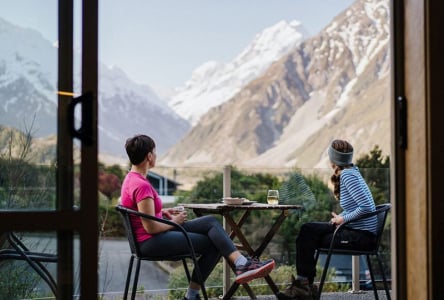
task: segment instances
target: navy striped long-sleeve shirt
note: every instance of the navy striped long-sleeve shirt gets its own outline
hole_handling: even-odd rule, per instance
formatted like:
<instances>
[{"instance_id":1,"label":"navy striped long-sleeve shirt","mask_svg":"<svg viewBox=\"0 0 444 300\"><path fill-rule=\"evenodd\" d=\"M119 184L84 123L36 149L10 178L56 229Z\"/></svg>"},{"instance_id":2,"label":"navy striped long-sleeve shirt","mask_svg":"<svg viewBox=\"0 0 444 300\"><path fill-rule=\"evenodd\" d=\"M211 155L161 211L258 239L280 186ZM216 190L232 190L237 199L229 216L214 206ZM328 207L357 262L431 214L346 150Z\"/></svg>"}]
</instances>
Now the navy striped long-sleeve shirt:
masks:
<instances>
[{"instance_id":1,"label":"navy striped long-sleeve shirt","mask_svg":"<svg viewBox=\"0 0 444 300\"><path fill-rule=\"evenodd\" d=\"M357 166L344 169L340 176L340 205L343 210L340 214L344 219L346 221L353 219L362 214L375 211L375 204L371 192L363 178ZM347 226L354 229L365 230L372 232L376 234L377 228L377 217L373 215L373 217L349 223Z\"/></svg>"}]
</instances>

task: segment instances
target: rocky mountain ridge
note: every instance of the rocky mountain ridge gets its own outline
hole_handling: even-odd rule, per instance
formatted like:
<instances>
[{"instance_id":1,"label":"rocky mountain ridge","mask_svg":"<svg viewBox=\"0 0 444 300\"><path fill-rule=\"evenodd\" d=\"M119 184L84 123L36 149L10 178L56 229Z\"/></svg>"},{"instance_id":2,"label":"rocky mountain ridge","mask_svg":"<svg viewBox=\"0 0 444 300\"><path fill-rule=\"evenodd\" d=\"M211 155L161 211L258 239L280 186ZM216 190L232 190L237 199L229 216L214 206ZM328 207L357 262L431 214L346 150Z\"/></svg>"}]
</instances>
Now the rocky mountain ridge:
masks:
<instances>
[{"instance_id":1,"label":"rocky mountain ridge","mask_svg":"<svg viewBox=\"0 0 444 300\"><path fill-rule=\"evenodd\" d=\"M317 35L305 41L293 51L276 62L260 77L251 82L227 102L211 109L189 133L160 159L159 164L166 166L193 166L211 164L229 164L252 167L295 167L304 168L327 167L326 147L333 138L345 138L355 145L357 155L369 152L376 144L387 154L390 150L390 96L389 9L387 1L359 0L337 17Z\"/></svg>"},{"instance_id":2,"label":"rocky mountain ridge","mask_svg":"<svg viewBox=\"0 0 444 300\"><path fill-rule=\"evenodd\" d=\"M349 8L339 15L317 35L298 44L289 52L272 63L257 77L253 77L228 100L214 106L199 118L199 122L188 131L189 123L164 104L148 86L132 83L121 69L100 65L99 128L100 135L99 139L101 155L111 154L109 161L121 161L116 157L125 157L123 143L126 137L136 133L146 133L153 136L158 144L158 165L167 167L221 165L230 164L252 168L318 168L327 166L326 147L331 139L345 138L355 145L357 156L370 151L377 144L387 155L390 150L390 91L389 14L388 1L358 0ZM56 101L54 63L40 58L37 51L28 57L29 48L20 46L11 46L8 53L0 51L0 123L22 129L24 121L35 114L38 118L37 127L40 139L46 125L51 131L55 126ZM50 53L49 57L54 61L56 49L35 32L25 30L0 21L0 41L7 36L30 36L39 40ZM50 131L48 140L54 140Z\"/></svg>"}]
</instances>

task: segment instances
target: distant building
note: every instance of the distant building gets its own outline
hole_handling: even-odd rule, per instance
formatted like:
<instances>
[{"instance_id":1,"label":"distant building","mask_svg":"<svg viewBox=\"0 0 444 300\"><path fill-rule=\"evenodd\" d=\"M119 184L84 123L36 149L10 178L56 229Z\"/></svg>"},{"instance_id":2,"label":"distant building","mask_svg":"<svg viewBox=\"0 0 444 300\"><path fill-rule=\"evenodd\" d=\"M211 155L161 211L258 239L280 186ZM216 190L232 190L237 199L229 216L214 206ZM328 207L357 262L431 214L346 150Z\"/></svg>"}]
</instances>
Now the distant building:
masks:
<instances>
[{"instance_id":1,"label":"distant building","mask_svg":"<svg viewBox=\"0 0 444 300\"><path fill-rule=\"evenodd\" d=\"M177 190L179 183L173 180L159 174L150 171L147 176L147 178L151 184L156 190L158 192L159 196L172 196Z\"/></svg>"}]
</instances>

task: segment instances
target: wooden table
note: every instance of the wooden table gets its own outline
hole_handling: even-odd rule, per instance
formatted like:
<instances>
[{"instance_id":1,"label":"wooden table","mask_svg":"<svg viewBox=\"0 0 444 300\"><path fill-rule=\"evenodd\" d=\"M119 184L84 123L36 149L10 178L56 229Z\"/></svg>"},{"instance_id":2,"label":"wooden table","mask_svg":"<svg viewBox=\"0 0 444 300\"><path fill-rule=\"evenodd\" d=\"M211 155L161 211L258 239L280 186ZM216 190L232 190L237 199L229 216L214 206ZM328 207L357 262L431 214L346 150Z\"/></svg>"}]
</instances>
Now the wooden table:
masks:
<instances>
[{"instance_id":1,"label":"wooden table","mask_svg":"<svg viewBox=\"0 0 444 300\"><path fill-rule=\"evenodd\" d=\"M188 209L192 209L197 216L201 216L207 214L219 214L223 216L232 231L229 234L231 239L237 238L241 245L236 245L238 249L247 252L249 256L259 258L279 229L281 225L290 212L290 210L300 210L304 207L300 205L272 205L259 203L255 203L246 205L227 205L223 203L201 204L193 204L185 203L181 205ZM272 210L279 211L279 215L271 225L270 223L270 228L258 247L254 250L241 230L243 225L247 220L251 212L256 210ZM234 282L222 299L230 299L240 285ZM275 295L280 291L269 275L264 278ZM242 284L251 298L256 300L256 297L248 284ZM233 212L244 211L238 221L234 220ZM230 265L233 271L235 270L234 266Z\"/></svg>"}]
</instances>

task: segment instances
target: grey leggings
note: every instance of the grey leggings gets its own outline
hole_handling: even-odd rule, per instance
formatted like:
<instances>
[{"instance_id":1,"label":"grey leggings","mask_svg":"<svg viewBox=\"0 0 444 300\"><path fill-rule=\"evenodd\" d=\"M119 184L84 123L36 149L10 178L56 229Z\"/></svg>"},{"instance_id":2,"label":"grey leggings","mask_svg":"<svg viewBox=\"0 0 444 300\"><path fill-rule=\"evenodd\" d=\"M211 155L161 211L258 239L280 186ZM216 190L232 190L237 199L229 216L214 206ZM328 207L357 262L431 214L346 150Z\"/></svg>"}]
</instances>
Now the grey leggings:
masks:
<instances>
[{"instance_id":1,"label":"grey leggings","mask_svg":"<svg viewBox=\"0 0 444 300\"><path fill-rule=\"evenodd\" d=\"M182 225L189 235L196 253L200 255L198 263L204 281L206 280L222 256L226 258L237 249L236 248L218 220L214 216L208 215L187 221ZM155 256L176 255L189 253L186 240L182 233L178 231L172 230L158 234L147 240L139 243L141 254L149 256ZM192 279L193 282L198 282L195 272L193 270Z\"/></svg>"}]
</instances>

